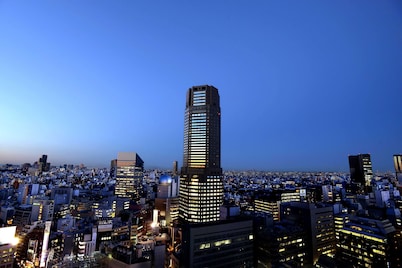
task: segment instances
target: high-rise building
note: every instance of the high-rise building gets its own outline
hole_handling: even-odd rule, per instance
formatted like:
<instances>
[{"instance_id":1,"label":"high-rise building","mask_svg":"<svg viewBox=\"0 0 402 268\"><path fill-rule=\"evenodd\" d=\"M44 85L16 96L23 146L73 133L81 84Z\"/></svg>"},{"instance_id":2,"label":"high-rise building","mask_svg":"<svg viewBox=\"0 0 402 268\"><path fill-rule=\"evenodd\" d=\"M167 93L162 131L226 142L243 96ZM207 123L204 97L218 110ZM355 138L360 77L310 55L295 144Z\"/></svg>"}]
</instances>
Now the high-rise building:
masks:
<instances>
[{"instance_id":1,"label":"high-rise building","mask_svg":"<svg viewBox=\"0 0 402 268\"><path fill-rule=\"evenodd\" d=\"M116 161L116 177L115 196L123 198L131 198L135 200L141 198L142 187L142 183L144 167L144 162L137 153L133 152L119 152L118 157Z\"/></svg>"},{"instance_id":2,"label":"high-rise building","mask_svg":"<svg viewBox=\"0 0 402 268\"><path fill-rule=\"evenodd\" d=\"M402 185L402 155L394 155L393 157L395 170L396 174L396 177L398 181L399 185Z\"/></svg>"},{"instance_id":3,"label":"high-rise building","mask_svg":"<svg viewBox=\"0 0 402 268\"><path fill-rule=\"evenodd\" d=\"M396 231L395 228L388 219L382 220L351 216L337 231L338 238L337 243L337 259L343 261L346 265L346 267L400 267L400 261L397 261L397 256L401 254L395 252L396 248L392 247L391 248L392 238Z\"/></svg>"},{"instance_id":4,"label":"high-rise building","mask_svg":"<svg viewBox=\"0 0 402 268\"><path fill-rule=\"evenodd\" d=\"M335 236L334 221L333 208L332 206L319 203L314 204L305 202L290 202L281 204L281 220L292 223L296 226L302 227L306 233L308 238L306 242L307 251L306 258L307 263L315 265L317 262L320 255L333 255L335 252L336 237Z\"/></svg>"},{"instance_id":5,"label":"high-rise building","mask_svg":"<svg viewBox=\"0 0 402 268\"><path fill-rule=\"evenodd\" d=\"M220 208L223 198L223 190L220 147L221 143L221 136L220 131L221 121L220 100L218 91L215 87L207 85L191 87L187 93L186 104L184 130L184 149L183 166L181 170L179 198L179 216L182 221L198 223L201 222L211 222L220 220Z\"/></svg>"},{"instance_id":6,"label":"high-rise building","mask_svg":"<svg viewBox=\"0 0 402 268\"><path fill-rule=\"evenodd\" d=\"M173 163L173 167L172 174L174 176L178 175L178 161L174 161Z\"/></svg>"},{"instance_id":7,"label":"high-rise building","mask_svg":"<svg viewBox=\"0 0 402 268\"><path fill-rule=\"evenodd\" d=\"M172 265L175 267L196 268L207 267L253 267L253 238L253 224L251 219L244 219L242 220L229 220L218 223L210 223L188 224L192 226L184 229L183 233L181 258L179 264Z\"/></svg>"},{"instance_id":8,"label":"high-rise building","mask_svg":"<svg viewBox=\"0 0 402 268\"><path fill-rule=\"evenodd\" d=\"M356 183L359 183L362 187L366 188L370 187L371 181L373 178L372 164L370 154L361 154L357 155L350 155L349 157L349 161L351 180Z\"/></svg>"},{"instance_id":9,"label":"high-rise building","mask_svg":"<svg viewBox=\"0 0 402 268\"><path fill-rule=\"evenodd\" d=\"M187 268L196 267L252 267L253 261L253 223L251 219L233 218L220 221L220 211L223 201L223 188L220 147L221 141L220 127L221 123L220 100L218 91L214 86L203 85L190 88L187 93L184 130L184 154L179 186L179 200L180 238L176 240L175 252L171 255L172 267L183 267ZM177 233L173 230L172 234Z\"/></svg>"},{"instance_id":10,"label":"high-rise building","mask_svg":"<svg viewBox=\"0 0 402 268\"><path fill-rule=\"evenodd\" d=\"M42 156L39 160L38 166L39 172L46 172L50 170L50 163L47 162L47 155L42 155Z\"/></svg>"}]
</instances>

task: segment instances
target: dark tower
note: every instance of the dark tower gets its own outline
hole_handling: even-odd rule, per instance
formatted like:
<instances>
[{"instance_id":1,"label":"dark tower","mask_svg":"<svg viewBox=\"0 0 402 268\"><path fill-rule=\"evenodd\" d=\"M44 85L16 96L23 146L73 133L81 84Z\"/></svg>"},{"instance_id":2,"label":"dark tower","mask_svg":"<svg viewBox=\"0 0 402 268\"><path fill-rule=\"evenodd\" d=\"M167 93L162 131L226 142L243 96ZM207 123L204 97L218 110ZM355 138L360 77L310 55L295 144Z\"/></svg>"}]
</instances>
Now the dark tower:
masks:
<instances>
[{"instance_id":1,"label":"dark tower","mask_svg":"<svg viewBox=\"0 0 402 268\"><path fill-rule=\"evenodd\" d=\"M39 171L42 172L46 172L50 170L50 163L47 163L47 155L42 155L41 159L40 157L39 160Z\"/></svg>"},{"instance_id":2,"label":"dark tower","mask_svg":"<svg viewBox=\"0 0 402 268\"><path fill-rule=\"evenodd\" d=\"M174 161L173 163L173 167L172 174L173 176L177 176L178 174L178 161Z\"/></svg>"},{"instance_id":3,"label":"dark tower","mask_svg":"<svg viewBox=\"0 0 402 268\"><path fill-rule=\"evenodd\" d=\"M399 185L401 185L402 187L402 155L395 155L393 156L394 162L395 171L396 175L396 179L398 180Z\"/></svg>"},{"instance_id":4,"label":"dark tower","mask_svg":"<svg viewBox=\"0 0 402 268\"><path fill-rule=\"evenodd\" d=\"M350 155L349 158L350 173L352 182L358 183L362 186L361 187L367 190L370 187L372 178L373 178L372 166L370 154L360 154L358 155Z\"/></svg>"},{"instance_id":5,"label":"dark tower","mask_svg":"<svg viewBox=\"0 0 402 268\"><path fill-rule=\"evenodd\" d=\"M187 93L186 104L184 130L184 147L183 166L181 170L179 200L179 215L181 219L187 222L207 222L218 221L220 217L220 208L222 201L223 195L222 172L220 160L221 155L220 151L221 139L220 129L221 125L220 100L218 90L212 86L204 85L191 87Z\"/></svg>"}]
</instances>

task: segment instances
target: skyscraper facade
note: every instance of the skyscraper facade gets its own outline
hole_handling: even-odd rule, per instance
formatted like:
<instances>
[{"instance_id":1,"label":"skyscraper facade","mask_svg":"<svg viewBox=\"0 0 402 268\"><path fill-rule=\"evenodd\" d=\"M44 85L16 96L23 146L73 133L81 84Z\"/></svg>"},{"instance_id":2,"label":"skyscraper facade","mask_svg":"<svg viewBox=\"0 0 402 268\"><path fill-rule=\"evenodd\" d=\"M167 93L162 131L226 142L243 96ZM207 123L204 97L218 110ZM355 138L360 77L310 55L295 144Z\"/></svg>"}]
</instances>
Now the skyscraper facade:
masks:
<instances>
[{"instance_id":1,"label":"skyscraper facade","mask_svg":"<svg viewBox=\"0 0 402 268\"><path fill-rule=\"evenodd\" d=\"M350 155L349 158L349 162L351 179L353 182L360 183L360 185L365 187L369 187L373 178L372 164L370 154L360 154L358 155Z\"/></svg>"},{"instance_id":2,"label":"skyscraper facade","mask_svg":"<svg viewBox=\"0 0 402 268\"><path fill-rule=\"evenodd\" d=\"M396 174L396 179L397 179L400 186L402 186L402 155L394 155L393 157L395 170Z\"/></svg>"},{"instance_id":3,"label":"skyscraper facade","mask_svg":"<svg viewBox=\"0 0 402 268\"><path fill-rule=\"evenodd\" d=\"M131 152L119 152L117 160L115 161L116 167L115 166L116 177L115 196L123 198L130 198L135 200L141 198L144 162L137 153Z\"/></svg>"},{"instance_id":4,"label":"skyscraper facade","mask_svg":"<svg viewBox=\"0 0 402 268\"><path fill-rule=\"evenodd\" d=\"M220 151L221 141L221 137L220 130L221 122L220 99L218 91L215 87L207 85L191 87L187 93L186 104L184 130L184 148L183 165L181 170L179 198L179 213L180 219L190 223L209 222L218 221L220 217L220 208L223 198L223 193L222 172L220 160L221 155Z\"/></svg>"},{"instance_id":5,"label":"skyscraper facade","mask_svg":"<svg viewBox=\"0 0 402 268\"><path fill-rule=\"evenodd\" d=\"M394 161L394 165L396 173L402 173L402 155L394 155L393 157Z\"/></svg>"}]
</instances>

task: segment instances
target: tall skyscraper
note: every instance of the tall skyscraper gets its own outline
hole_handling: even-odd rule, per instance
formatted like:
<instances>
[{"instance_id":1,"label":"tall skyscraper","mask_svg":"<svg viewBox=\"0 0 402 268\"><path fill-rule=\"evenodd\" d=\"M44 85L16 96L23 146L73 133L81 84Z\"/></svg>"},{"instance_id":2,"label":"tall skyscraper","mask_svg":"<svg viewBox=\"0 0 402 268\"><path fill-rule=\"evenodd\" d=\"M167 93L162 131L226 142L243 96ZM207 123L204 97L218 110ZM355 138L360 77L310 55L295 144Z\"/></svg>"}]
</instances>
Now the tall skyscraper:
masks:
<instances>
[{"instance_id":1,"label":"tall skyscraper","mask_svg":"<svg viewBox=\"0 0 402 268\"><path fill-rule=\"evenodd\" d=\"M393 157L394 161L394 165L396 174L396 178L398 181L399 185L401 185L402 187L402 155L394 155Z\"/></svg>"},{"instance_id":2,"label":"tall skyscraper","mask_svg":"<svg viewBox=\"0 0 402 268\"><path fill-rule=\"evenodd\" d=\"M173 176L177 176L178 174L178 161L174 161L173 163L173 167L172 174Z\"/></svg>"},{"instance_id":3,"label":"tall skyscraper","mask_svg":"<svg viewBox=\"0 0 402 268\"><path fill-rule=\"evenodd\" d=\"M117 160L115 161L116 167L115 166L116 178L115 195L118 197L127 198L131 198L135 200L141 198L144 162L137 153L131 152L119 152Z\"/></svg>"},{"instance_id":4,"label":"tall skyscraper","mask_svg":"<svg viewBox=\"0 0 402 268\"><path fill-rule=\"evenodd\" d=\"M352 181L358 183L367 189L370 185L373 178L372 164L370 154L361 154L357 155L350 155L349 158L349 162L351 178Z\"/></svg>"},{"instance_id":5,"label":"tall skyscraper","mask_svg":"<svg viewBox=\"0 0 402 268\"><path fill-rule=\"evenodd\" d=\"M47 155L42 155L42 156L40 159L39 157L38 166L39 164L38 168L39 172L46 172L50 170L50 163L47 162Z\"/></svg>"},{"instance_id":6,"label":"tall skyscraper","mask_svg":"<svg viewBox=\"0 0 402 268\"><path fill-rule=\"evenodd\" d=\"M187 93L186 104L184 130L184 150L183 165L181 170L179 198L179 215L180 219L190 223L209 222L218 221L220 217L220 209L223 199L223 193L222 172L220 160L221 153L220 152L221 139L220 130L221 123L220 100L218 91L215 87L206 85L191 87Z\"/></svg>"}]
</instances>

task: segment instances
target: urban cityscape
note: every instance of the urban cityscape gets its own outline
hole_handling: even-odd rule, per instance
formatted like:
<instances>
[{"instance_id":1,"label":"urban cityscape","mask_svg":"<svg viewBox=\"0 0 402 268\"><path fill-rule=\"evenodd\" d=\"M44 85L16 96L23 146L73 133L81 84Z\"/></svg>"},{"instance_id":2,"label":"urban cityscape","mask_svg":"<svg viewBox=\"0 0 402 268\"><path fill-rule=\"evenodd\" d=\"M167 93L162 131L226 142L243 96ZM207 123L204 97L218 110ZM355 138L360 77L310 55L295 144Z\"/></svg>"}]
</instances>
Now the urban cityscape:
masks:
<instances>
[{"instance_id":1,"label":"urban cityscape","mask_svg":"<svg viewBox=\"0 0 402 268\"><path fill-rule=\"evenodd\" d=\"M402 219L401 215L402 201L400 193L402 186L402 155L393 155L395 173L373 174L370 154L346 155L351 173L321 172L289 172L221 171L221 121L220 96L217 88L211 85L192 86L187 92L184 125L183 165L179 171L178 161L173 161L171 170L144 170L145 162L137 152L117 152L117 159L111 159L110 168L88 168L81 164L53 166L48 155L43 155L35 162L18 165L6 164L1 166L0 213L0 239L1 267L168 267L402 267Z\"/></svg>"},{"instance_id":2,"label":"urban cityscape","mask_svg":"<svg viewBox=\"0 0 402 268\"><path fill-rule=\"evenodd\" d=\"M402 268L402 126L401 122L402 76L402 2L370 0L208 1L49 0L27 1L2 0L0 7L0 268L249 268L288 268L292 267L339 268Z\"/></svg>"}]
</instances>

